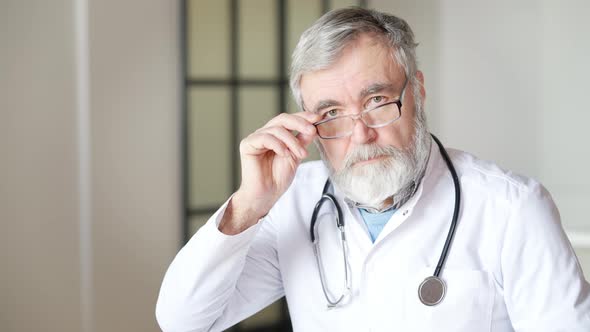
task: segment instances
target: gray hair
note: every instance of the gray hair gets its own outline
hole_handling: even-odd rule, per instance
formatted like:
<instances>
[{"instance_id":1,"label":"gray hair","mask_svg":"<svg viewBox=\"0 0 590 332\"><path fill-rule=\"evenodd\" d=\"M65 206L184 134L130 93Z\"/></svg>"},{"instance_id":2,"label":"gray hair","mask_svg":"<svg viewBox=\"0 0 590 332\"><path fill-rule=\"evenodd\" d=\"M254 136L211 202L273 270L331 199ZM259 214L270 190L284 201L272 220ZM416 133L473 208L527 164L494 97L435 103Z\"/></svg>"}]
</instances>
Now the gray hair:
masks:
<instances>
[{"instance_id":1,"label":"gray hair","mask_svg":"<svg viewBox=\"0 0 590 332\"><path fill-rule=\"evenodd\" d=\"M293 96L300 109L303 110L303 102L300 90L300 81L303 74L327 68L336 61L346 46L360 35L366 33L381 37L393 51L393 55L398 64L405 70L406 75L415 88L417 81L414 76L417 70L415 50L417 45L414 41L414 35L410 27L405 20L392 15L372 10L355 7L351 7L328 12L319 19L303 33L293 53L292 58L290 85Z\"/></svg>"}]
</instances>

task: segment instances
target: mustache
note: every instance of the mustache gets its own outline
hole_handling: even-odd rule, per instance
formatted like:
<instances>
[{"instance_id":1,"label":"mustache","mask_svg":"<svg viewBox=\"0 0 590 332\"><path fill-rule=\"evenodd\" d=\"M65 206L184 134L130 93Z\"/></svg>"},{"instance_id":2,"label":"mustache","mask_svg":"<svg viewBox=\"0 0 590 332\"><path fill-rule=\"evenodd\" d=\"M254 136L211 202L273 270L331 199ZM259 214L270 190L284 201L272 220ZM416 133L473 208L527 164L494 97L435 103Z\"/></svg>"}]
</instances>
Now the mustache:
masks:
<instances>
[{"instance_id":1,"label":"mustache","mask_svg":"<svg viewBox=\"0 0 590 332\"><path fill-rule=\"evenodd\" d=\"M344 169L348 169L352 167L355 163L372 159L380 157L391 157L395 158L404 152L402 150L392 146L380 146L376 144L367 144L365 145L361 145L357 147L352 151L348 155L345 159L344 164Z\"/></svg>"}]
</instances>

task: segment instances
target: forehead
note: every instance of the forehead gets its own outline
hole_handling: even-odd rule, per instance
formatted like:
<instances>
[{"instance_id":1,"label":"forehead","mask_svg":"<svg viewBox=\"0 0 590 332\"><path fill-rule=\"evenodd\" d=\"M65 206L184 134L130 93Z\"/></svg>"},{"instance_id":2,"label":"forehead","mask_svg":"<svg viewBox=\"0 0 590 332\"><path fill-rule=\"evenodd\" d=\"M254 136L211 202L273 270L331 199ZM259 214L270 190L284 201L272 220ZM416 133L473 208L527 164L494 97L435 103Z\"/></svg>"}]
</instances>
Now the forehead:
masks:
<instances>
[{"instance_id":1,"label":"forehead","mask_svg":"<svg viewBox=\"0 0 590 332\"><path fill-rule=\"evenodd\" d=\"M358 102L358 93L375 84L389 84L400 89L405 79L404 69L395 62L391 48L387 47L381 40L369 35L362 35L345 48L339 58L328 68L303 74L300 83L300 88L304 104L307 110L319 101L328 99L337 101L343 104Z\"/></svg>"}]
</instances>

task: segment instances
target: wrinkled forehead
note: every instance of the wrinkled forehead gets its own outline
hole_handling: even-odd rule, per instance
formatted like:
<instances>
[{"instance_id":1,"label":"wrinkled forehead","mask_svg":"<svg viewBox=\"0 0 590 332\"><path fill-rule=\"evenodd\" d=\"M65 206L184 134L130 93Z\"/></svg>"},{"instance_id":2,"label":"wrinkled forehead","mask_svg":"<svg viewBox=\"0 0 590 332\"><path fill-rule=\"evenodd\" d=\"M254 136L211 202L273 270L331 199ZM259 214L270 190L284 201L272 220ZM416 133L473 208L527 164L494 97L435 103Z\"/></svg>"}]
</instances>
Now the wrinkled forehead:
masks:
<instances>
[{"instance_id":1,"label":"wrinkled forehead","mask_svg":"<svg viewBox=\"0 0 590 332\"><path fill-rule=\"evenodd\" d=\"M332 45L324 43L320 41L315 45L311 45L307 51L306 58L310 60L306 65L301 67L300 79L307 73L328 69L332 67L351 49L361 47L372 47L379 48L388 53L392 56L392 61L395 61L395 53L397 50L384 35L371 31L366 32L358 32L349 36L345 41L340 44L336 44Z\"/></svg>"},{"instance_id":2,"label":"wrinkled forehead","mask_svg":"<svg viewBox=\"0 0 590 332\"><path fill-rule=\"evenodd\" d=\"M306 72L301 76L300 83L302 101L305 110L309 110L319 100L331 99L343 103L354 100L356 96L367 95L362 92L369 90L375 86L390 86L392 91L401 90L406 76L403 67L397 63L391 47L382 41L371 36L360 36L354 43L350 43L341 53L338 59L327 68Z\"/></svg>"}]
</instances>

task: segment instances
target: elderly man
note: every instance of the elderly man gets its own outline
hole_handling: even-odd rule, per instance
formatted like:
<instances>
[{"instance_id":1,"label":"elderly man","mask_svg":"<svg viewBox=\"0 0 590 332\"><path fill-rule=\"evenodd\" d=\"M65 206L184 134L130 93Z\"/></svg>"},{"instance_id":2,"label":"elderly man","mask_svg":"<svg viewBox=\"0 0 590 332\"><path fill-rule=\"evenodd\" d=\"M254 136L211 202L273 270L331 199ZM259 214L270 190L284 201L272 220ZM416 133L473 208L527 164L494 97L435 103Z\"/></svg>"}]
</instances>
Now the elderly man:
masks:
<instances>
[{"instance_id":1,"label":"elderly man","mask_svg":"<svg viewBox=\"0 0 590 332\"><path fill-rule=\"evenodd\" d=\"M295 331L590 331L590 288L560 224L559 214L549 194L538 182L501 169L464 152L449 149L448 153L437 139L428 133L423 106L425 95L423 74L417 69L413 33L405 21L392 15L356 8L328 12L303 34L293 54L291 89L303 113L279 115L240 142L240 150L243 179L240 187L175 257L164 279L155 313L163 331L219 331L232 326L285 295ZM321 153L322 161L300 164L313 140Z\"/></svg>"}]
</instances>

